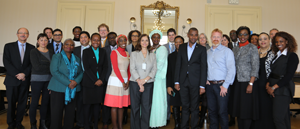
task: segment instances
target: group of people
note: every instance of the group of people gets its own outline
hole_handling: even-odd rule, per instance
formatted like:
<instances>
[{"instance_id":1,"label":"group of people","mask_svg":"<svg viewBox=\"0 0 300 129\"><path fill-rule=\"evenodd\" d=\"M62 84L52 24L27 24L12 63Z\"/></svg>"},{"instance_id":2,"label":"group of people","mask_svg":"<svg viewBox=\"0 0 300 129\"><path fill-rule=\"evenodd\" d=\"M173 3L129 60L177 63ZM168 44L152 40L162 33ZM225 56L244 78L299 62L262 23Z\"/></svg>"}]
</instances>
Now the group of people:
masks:
<instances>
[{"instance_id":1,"label":"group of people","mask_svg":"<svg viewBox=\"0 0 300 129\"><path fill-rule=\"evenodd\" d=\"M128 36L109 31L109 27L104 23L97 27L99 32L91 35L78 26L73 29L74 39L69 38L62 42L63 32L59 29L44 28L44 33L38 34L36 47L26 42L30 32L24 27L17 30L17 42L7 43L4 48L3 62L7 72L5 81L8 104L7 119L8 129L25 129L21 123L25 112L27 98L30 85L32 99L29 111L31 129L37 129L36 111L39 105L40 94L42 94L40 109L40 129L77 129L81 128L88 129L92 128L97 129L102 109L102 116L103 128L107 129L111 122L114 129L122 129L128 118L128 110L130 106L130 129L143 129L163 127L170 122L171 106L176 129L201 128L208 111L210 129L226 129L235 122L236 116L239 129L290 129L289 106L293 96L295 86L291 80L297 68L299 61L296 52L297 44L293 36L285 32L280 32L276 29L271 29L270 34L264 33L251 35L249 27L243 26L231 31L228 36L218 29L213 30L210 38L212 43L210 48L207 36L203 33L199 34L197 28L190 28L187 35L188 40L185 44L183 36L177 36L176 32L172 27L167 31L168 43L160 46L163 33L159 30L153 30L149 35L140 33L137 29L130 31ZM199 112L199 103L202 107Z\"/></svg>"}]
</instances>

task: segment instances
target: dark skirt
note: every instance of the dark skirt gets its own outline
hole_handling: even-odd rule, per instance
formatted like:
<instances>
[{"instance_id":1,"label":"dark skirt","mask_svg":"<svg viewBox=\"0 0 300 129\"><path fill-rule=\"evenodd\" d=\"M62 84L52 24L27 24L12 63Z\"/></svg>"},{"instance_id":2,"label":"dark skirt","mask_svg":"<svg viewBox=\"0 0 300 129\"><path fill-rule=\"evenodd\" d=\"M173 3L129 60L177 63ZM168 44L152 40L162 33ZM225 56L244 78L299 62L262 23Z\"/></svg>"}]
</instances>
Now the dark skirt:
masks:
<instances>
[{"instance_id":1,"label":"dark skirt","mask_svg":"<svg viewBox=\"0 0 300 129\"><path fill-rule=\"evenodd\" d=\"M179 91L177 91L173 86L172 88L175 93L175 94L174 98L172 95L170 98L170 105L175 106L182 106L181 99Z\"/></svg>"},{"instance_id":2,"label":"dark skirt","mask_svg":"<svg viewBox=\"0 0 300 129\"><path fill-rule=\"evenodd\" d=\"M232 105L232 106L229 112L231 113L231 116L236 117L237 117L240 119L247 119L258 120L259 118L259 114L258 95L258 85L256 81L254 82L252 92L251 94L247 94L246 91L247 85L248 87L249 82L238 82L236 78L235 80L233 88L232 86L233 92L233 94L231 94L233 98L231 101Z\"/></svg>"}]
</instances>

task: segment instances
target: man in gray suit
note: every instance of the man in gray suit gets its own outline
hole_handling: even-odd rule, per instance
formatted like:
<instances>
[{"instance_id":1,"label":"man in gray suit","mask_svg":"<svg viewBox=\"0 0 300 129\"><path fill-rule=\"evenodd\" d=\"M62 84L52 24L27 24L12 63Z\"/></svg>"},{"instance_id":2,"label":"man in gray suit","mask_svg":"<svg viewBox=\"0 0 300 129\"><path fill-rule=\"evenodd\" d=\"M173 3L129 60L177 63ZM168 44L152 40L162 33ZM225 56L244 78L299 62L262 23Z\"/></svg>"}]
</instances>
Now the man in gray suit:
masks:
<instances>
[{"instance_id":1,"label":"man in gray suit","mask_svg":"<svg viewBox=\"0 0 300 129\"><path fill-rule=\"evenodd\" d=\"M171 28L169 30L168 28L167 34L169 42L170 43L168 43L164 45L167 49L169 54L170 54L175 51L176 47L175 49L175 41L174 41L176 36L176 32L175 29ZM167 96L167 100L168 104L167 113L167 124L169 124L170 120L170 114L171 116L170 107L170 97L171 97L168 93Z\"/></svg>"}]
</instances>

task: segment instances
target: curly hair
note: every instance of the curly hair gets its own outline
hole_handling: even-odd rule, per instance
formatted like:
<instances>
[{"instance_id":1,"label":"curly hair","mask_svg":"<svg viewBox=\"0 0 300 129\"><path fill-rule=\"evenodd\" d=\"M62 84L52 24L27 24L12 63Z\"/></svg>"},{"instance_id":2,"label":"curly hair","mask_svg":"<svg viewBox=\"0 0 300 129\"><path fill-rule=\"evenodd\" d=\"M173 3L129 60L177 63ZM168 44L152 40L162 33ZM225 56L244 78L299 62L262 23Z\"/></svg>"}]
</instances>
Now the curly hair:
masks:
<instances>
[{"instance_id":1,"label":"curly hair","mask_svg":"<svg viewBox=\"0 0 300 129\"><path fill-rule=\"evenodd\" d=\"M136 30L131 30L133 31L130 31L127 37L128 37L129 44L133 43L132 42L132 39L131 38L133 33L136 32L138 33L138 37L142 36L141 35L140 31Z\"/></svg>"},{"instance_id":2,"label":"curly hair","mask_svg":"<svg viewBox=\"0 0 300 129\"><path fill-rule=\"evenodd\" d=\"M296 52L297 50L297 43L294 37L288 33L286 32L281 31L277 33L276 34L273 38L275 40L272 40L272 49L276 54L279 50L276 45L276 39L277 37L281 37L285 39L287 41L286 48L288 48L288 52Z\"/></svg>"}]
</instances>

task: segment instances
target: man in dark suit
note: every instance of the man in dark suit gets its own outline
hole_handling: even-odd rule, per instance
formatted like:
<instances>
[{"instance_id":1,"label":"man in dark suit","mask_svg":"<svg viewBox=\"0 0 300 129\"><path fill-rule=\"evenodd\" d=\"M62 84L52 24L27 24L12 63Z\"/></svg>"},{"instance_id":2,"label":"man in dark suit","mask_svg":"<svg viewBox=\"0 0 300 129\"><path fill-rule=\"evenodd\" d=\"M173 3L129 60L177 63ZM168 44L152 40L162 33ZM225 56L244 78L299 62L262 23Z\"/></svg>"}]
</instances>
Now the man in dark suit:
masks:
<instances>
[{"instance_id":1,"label":"man in dark suit","mask_svg":"<svg viewBox=\"0 0 300 129\"><path fill-rule=\"evenodd\" d=\"M207 59L206 48L196 43L198 39L198 30L195 28L191 28L188 33L189 42L184 44L180 45L179 49L176 63L175 80L175 88L180 92L182 105L182 114L181 129L185 129L189 128L188 120L191 112L191 125L192 129L197 128L197 123L199 119L198 110L199 112L199 91L201 96L201 94L205 93L204 87L206 83L207 75Z\"/></svg>"},{"instance_id":2,"label":"man in dark suit","mask_svg":"<svg viewBox=\"0 0 300 129\"><path fill-rule=\"evenodd\" d=\"M90 39L90 34L88 33L89 32L83 31L79 34L79 38L81 46L78 46L74 48L73 54L80 58L83 70L84 70L82 60L83 50L88 48L91 46L89 45ZM78 97L76 107L76 127L75 125L74 129L79 129L84 127L84 122L83 99L83 94L82 89L77 96ZM82 86L82 81L81 84Z\"/></svg>"},{"instance_id":3,"label":"man in dark suit","mask_svg":"<svg viewBox=\"0 0 300 129\"><path fill-rule=\"evenodd\" d=\"M30 32L25 28L20 28L17 32L18 41L9 43L6 44L4 48L3 61L5 67L7 71L6 76L4 83L6 87L6 92L8 104L7 115L7 124L9 125L8 129L13 129L17 126L17 129L24 129L24 127L21 123L23 119L25 112L28 93L29 91L31 71L30 54L31 49L36 48L32 45L26 42ZM16 103L18 104L16 108Z\"/></svg>"},{"instance_id":4,"label":"man in dark suit","mask_svg":"<svg viewBox=\"0 0 300 129\"><path fill-rule=\"evenodd\" d=\"M63 32L59 29L55 29L53 32L53 41L54 39L53 43L49 43L47 46L47 48L54 51L55 53L56 54L61 52L62 50L63 43L61 41L63 37Z\"/></svg>"},{"instance_id":5,"label":"man in dark suit","mask_svg":"<svg viewBox=\"0 0 300 129\"><path fill-rule=\"evenodd\" d=\"M108 43L107 37L109 32L109 28L108 25L107 25L103 23L98 26L98 31L101 37L101 46L99 47L103 48L107 46L109 46L109 41Z\"/></svg>"},{"instance_id":6,"label":"man in dark suit","mask_svg":"<svg viewBox=\"0 0 300 129\"><path fill-rule=\"evenodd\" d=\"M52 32L53 34L53 29L49 27L47 27L43 30L43 34L44 32L47 36L49 40L48 39L48 43L53 43L53 38L52 40L53 37Z\"/></svg>"},{"instance_id":7,"label":"man in dark suit","mask_svg":"<svg viewBox=\"0 0 300 129\"><path fill-rule=\"evenodd\" d=\"M176 48L175 45L175 41L174 41L176 36L176 32L175 29L171 28L169 30L168 28L167 34L169 42L170 43L168 43L164 45L167 49L169 54L173 53L174 52ZM167 101L168 105L167 112L167 124L169 124L170 120L171 111L170 110L170 99L171 97L168 93L167 95Z\"/></svg>"},{"instance_id":8,"label":"man in dark suit","mask_svg":"<svg viewBox=\"0 0 300 129\"><path fill-rule=\"evenodd\" d=\"M117 35L115 32L111 32L106 36L108 37L107 40L109 43L109 45L104 47L104 48L106 51L108 66L108 70L106 76L106 81L104 82L108 82L108 80L112 70L111 59L110 60L110 55L112 51L117 49L116 39ZM109 120L111 117L111 111L110 113L111 108L104 105L103 106L103 111L102 109L103 115L103 128L107 128L108 124L109 124ZM107 84L105 84L105 92L106 90Z\"/></svg>"}]
</instances>

